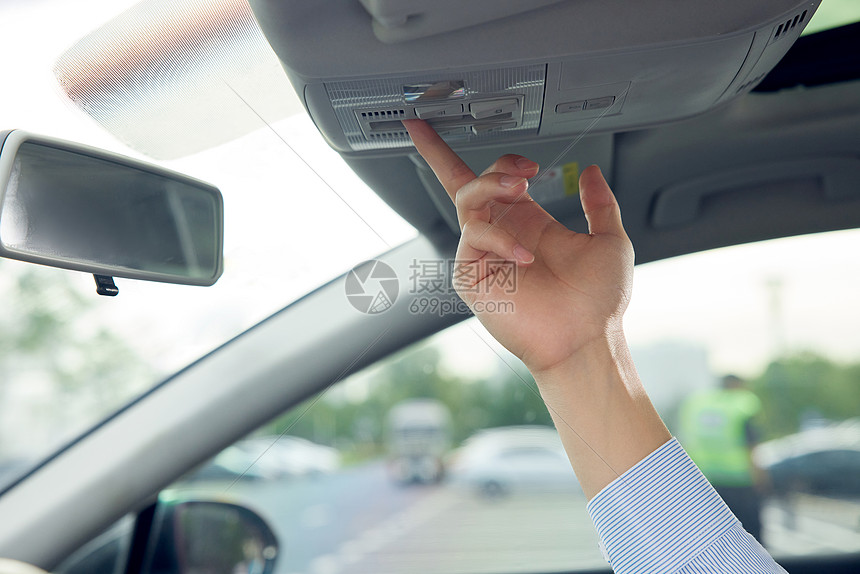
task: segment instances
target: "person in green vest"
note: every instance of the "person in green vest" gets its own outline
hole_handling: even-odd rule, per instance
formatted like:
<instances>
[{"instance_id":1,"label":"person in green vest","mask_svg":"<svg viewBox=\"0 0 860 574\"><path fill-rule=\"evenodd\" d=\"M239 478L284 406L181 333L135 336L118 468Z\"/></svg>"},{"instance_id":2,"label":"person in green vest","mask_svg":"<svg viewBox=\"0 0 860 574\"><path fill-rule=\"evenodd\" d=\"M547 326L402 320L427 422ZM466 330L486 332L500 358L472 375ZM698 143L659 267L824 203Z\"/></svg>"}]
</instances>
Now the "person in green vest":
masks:
<instances>
[{"instance_id":1,"label":"person in green vest","mask_svg":"<svg viewBox=\"0 0 860 574\"><path fill-rule=\"evenodd\" d=\"M685 449L750 534L761 542L761 491L765 482L762 472L754 463L751 455L752 449L758 441L758 435L753 420L762 408L757 396L746 388L743 380L734 375L726 375L721 382L721 388L702 391L691 396L683 404L680 411L680 429Z\"/></svg>"}]
</instances>

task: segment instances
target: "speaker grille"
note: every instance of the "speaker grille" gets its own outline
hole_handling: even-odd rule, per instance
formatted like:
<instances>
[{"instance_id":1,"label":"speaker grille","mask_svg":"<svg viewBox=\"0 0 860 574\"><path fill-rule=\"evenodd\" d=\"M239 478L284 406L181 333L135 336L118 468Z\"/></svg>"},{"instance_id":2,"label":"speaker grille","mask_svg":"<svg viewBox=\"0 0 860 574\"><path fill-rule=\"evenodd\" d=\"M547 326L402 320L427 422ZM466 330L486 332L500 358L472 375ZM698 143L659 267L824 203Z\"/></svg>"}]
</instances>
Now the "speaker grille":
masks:
<instances>
[{"instance_id":1,"label":"speaker grille","mask_svg":"<svg viewBox=\"0 0 860 574\"><path fill-rule=\"evenodd\" d=\"M804 24L808 11L804 10L803 12L796 15L792 18L783 23L779 24L776 28L772 39L775 41L785 37L792 30L799 24Z\"/></svg>"}]
</instances>

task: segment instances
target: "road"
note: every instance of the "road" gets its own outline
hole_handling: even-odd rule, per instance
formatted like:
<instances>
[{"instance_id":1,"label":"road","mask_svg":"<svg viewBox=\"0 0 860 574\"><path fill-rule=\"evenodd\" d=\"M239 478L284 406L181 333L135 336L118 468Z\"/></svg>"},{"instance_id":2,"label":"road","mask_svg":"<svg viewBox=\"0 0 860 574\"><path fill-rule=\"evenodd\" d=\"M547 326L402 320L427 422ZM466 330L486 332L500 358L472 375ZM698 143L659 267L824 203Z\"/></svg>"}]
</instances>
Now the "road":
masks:
<instances>
[{"instance_id":1,"label":"road","mask_svg":"<svg viewBox=\"0 0 860 574\"><path fill-rule=\"evenodd\" d=\"M768 548L775 556L797 556L813 554L826 554L860 552L860 501L856 500L833 499L807 495L795 495L791 500L783 502L771 502L765 505L763 512L764 537Z\"/></svg>"},{"instance_id":2,"label":"road","mask_svg":"<svg viewBox=\"0 0 860 574\"><path fill-rule=\"evenodd\" d=\"M403 487L391 483L381 461L321 477L270 481L197 485L193 488L240 502L261 514L274 529L281 543L277 574L390 574L469 574L575 570L606 567L581 495L570 492L530 492L489 500L462 488L448 485ZM767 546L776 556L860 551L860 503L797 496L791 505L768 503L763 513Z\"/></svg>"}]
</instances>

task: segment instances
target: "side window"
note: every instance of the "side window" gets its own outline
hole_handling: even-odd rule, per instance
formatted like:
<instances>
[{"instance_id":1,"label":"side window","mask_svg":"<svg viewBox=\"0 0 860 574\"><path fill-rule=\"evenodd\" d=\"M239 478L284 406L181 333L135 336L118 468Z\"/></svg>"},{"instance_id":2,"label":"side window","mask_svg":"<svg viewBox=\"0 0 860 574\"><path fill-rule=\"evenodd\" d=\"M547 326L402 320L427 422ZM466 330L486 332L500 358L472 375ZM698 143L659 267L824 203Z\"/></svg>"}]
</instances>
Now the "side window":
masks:
<instances>
[{"instance_id":1,"label":"side window","mask_svg":"<svg viewBox=\"0 0 860 574\"><path fill-rule=\"evenodd\" d=\"M112 574L123 571L128 560L129 552L134 526L134 516L126 515L101 534L68 557L64 562L53 570L59 574Z\"/></svg>"},{"instance_id":2,"label":"side window","mask_svg":"<svg viewBox=\"0 0 860 574\"><path fill-rule=\"evenodd\" d=\"M854 552L860 545L856 526L860 518L860 473L860 339L856 335L860 306L856 296L860 283L860 266L850 255L860 246L860 232L854 230L784 239L723 249L642 266L636 269L633 302L624 321L642 379L664 420L746 528L776 556Z\"/></svg>"},{"instance_id":3,"label":"side window","mask_svg":"<svg viewBox=\"0 0 860 574\"><path fill-rule=\"evenodd\" d=\"M335 385L228 448L172 488L165 496L228 498L252 508L272 525L280 540L279 572L427 572L444 573L564 571L606 568L581 493L533 380L520 363L495 344L473 319L445 331ZM788 239L724 249L638 267L626 328L640 375L664 420L742 521L776 556L852 552L860 546L860 504L860 337L855 336L860 320L860 269L847 254L860 252L860 233L851 231Z\"/></svg>"},{"instance_id":4,"label":"side window","mask_svg":"<svg viewBox=\"0 0 860 574\"><path fill-rule=\"evenodd\" d=\"M165 493L165 497L230 497L256 511L270 523L280 540L278 572L433 572L446 573L535 571L607 567L585 509L585 499L533 381L522 366L489 338L477 322L466 321L336 385L231 446ZM538 558L525 559L527 548L548 548ZM551 540L547 540L547 524L553 524Z\"/></svg>"}]
</instances>

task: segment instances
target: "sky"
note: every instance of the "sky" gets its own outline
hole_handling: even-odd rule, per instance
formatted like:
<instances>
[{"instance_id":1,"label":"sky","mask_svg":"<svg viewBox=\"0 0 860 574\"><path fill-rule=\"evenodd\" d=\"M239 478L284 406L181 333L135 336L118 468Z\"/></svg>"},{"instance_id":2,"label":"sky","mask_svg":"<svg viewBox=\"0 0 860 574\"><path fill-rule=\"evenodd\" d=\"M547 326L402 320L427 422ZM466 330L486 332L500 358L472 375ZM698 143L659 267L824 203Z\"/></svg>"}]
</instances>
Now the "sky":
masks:
<instances>
[{"instance_id":1,"label":"sky","mask_svg":"<svg viewBox=\"0 0 860 574\"><path fill-rule=\"evenodd\" d=\"M198 288L119 280L120 294L114 301L94 297L91 276L68 272L75 287L95 300L88 319L107 325L125 339L163 375L176 370L320 284L346 271L351 267L415 236L415 231L370 191L326 144L303 112L259 128L235 141L162 165L213 183L223 191L225 202L225 274L213 288ZM852 231L731 248L637 267L634 296L625 321L630 344L643 349L671 340L704 349L710 371L756 375L776 352L812 349L845 361L860 359L860 339L852 333L860 321L860 305L853 305L860 275L855 254L860 252L860 234ZM14 127L97 146L142 159L148 159L123 145L62 97L50 69L55 59L78 39L134 3L129 0L66 2L0 0L0 50L6 82L0 93L0 128ZM498 366L497 347L491 342L475 347L476 332L489 338L474 321L453 328L440 342L448 367L466 373L483 373ZM257 121L246 105L234 100L225 112Z\"/></svg>"},{"instance_id":2,"label":"sky","mask_svg":"<svg viewBox=\"0 0 860 574\"><path fill-rule=\"evenodd\" d=\"M850 230L776 240L749 245L731 247L644 265L635 269L633 299L625 319L627 337L636 344L645 345L668 339L699 343L709 350L711 365L716 372L734 371L754 376L773 355L813 350L841 361L860 360L860 340L856 335L856 325L860 324L860 305L855 304L860 278L860 260L857 255L860 244L860 231Z\"/></svg>"}]
</instances>

